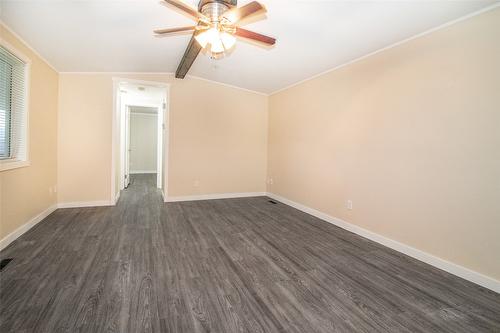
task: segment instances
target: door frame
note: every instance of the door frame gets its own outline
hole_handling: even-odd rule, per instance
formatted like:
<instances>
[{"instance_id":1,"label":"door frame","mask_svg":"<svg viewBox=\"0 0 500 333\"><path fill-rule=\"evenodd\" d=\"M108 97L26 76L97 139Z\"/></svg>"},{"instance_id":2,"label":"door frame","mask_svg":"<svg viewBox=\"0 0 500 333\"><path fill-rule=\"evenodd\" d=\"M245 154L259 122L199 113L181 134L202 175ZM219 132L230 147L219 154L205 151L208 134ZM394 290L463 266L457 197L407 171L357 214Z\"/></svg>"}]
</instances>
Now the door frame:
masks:
<instances>
[{"instance_id":1,"label":"door frame","mask_svg":"<svg viewBox=\"0 0 500 333\"><path fill-rule=\"evenodd\" d=\"M124 127L123 129L125 136L123 143L124 145L122 152L123 156L120 156L121 163L120 170L120 191L128 187L130 183L130 118L131 114L130 110L130 106L124 104L124 113L125 111L124 120Z\"/></svg>"},{"instance_id":2,"label":"door frame","mask_svg":"<svg viewBox=\"0 0 500 333\"><path fill-rule=\"evenodd\" d=\"M162 82L141 80L118 77L112 77L113 87L113 101L112 124L111 175L111 203L116 204L120 195L120 191L123 187L124 181L123 176L124 163L123 159L125 146L124 141L125 137L124 132L124 120L126 113L125 105L121 100L120 83L130 83L156 87L164 89L164 102L160 105L155 105L151 107L158 107L158 141L157 176L157 187L161 189L164 200L167 196L168 186L168 163L169 141L169 115L170 93L170 84ZM143 106L152 106L150 105L140 105Z\"/></svg>"}]
</instances>

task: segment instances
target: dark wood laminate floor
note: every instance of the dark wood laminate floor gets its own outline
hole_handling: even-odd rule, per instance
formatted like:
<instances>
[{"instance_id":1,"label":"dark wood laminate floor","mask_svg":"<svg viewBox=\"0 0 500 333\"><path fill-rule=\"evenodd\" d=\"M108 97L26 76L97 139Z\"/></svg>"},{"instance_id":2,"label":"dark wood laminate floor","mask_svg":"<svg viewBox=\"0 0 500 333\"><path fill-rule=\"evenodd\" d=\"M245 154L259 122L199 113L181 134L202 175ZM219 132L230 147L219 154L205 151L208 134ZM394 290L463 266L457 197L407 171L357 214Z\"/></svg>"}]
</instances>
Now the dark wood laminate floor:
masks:
<instances>
[{"instance_id":1,"label":"dark wood laminate floor","mask_svg":"<svg viewBox=\"0 0 500 333\"><path fill-rule=\"evenodd\" d=\"M1 258L14 257L13 261L0 273L0 332L9 332L320 332L500 332L500 295L448 274L282 204L273 205L264 197L163 204L155 185L155 175L138 175L115 207L59 209L0 253Z\"/></svg>"}]
</instances>

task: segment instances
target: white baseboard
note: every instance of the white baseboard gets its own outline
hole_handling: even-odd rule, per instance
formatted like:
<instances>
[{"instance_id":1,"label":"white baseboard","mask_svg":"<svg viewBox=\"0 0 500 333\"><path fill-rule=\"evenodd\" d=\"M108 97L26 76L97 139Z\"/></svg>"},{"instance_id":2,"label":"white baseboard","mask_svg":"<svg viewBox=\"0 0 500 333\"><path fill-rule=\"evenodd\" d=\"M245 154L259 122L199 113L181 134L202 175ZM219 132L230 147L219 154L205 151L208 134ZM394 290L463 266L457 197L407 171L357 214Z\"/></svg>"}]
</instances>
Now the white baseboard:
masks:
<instances>
[{"instance_id":1,"label":"white baseboard","mask_svg":"<svg viewBox=\"0 0 500 333\"><path fill-rule=\"evenodd\" d=\"M236 198L260 196L267 196L337 226L383 245L452 274L494 291L500 293L500 281L464 267L453 263L430 254L394 240L388 238L327 214L280 196L273 193L259 192L231 193L213 194L189 196L166 197L163 191L161 192L165 202L191 201ZM58 208L94 207L99 206L112 206L116 204L108 201L93 201L89 202L79 202L61 203L51 206L5 237L0 242L0 251L6 247L16 239L45 218ZM120 197L118 193L116 200Z\"/></svg>"},{"instance_id":2,"label":"white baseboard","mask_svg":"<svg viewBox=\"0 0 500 333\"><path fill-rule=\"evenodd\" d=\"M430 254L407 245L383 236L327 214L306 206L272 193L267 193L267 196L271 198L335 225L366 238L381 244L402 253L433 266L469 281L494 291L500 294L500 281L464 267L453 263Z\"/></svg>"},{"instance_id":3,"label":"white baseboard","mask_svg":"<svg viewBox=\"0 0 500 333\"><path fill-rule=\"evenodd\" d=\"M183 196L173 196L175 197L170 196L166 198L165 202L193 201L204 200L224 199L235 198L253 197L260 196L266 196L266 192L245 192L241 193L232 193L210 194L201 195Z\"/></svg>"},{"instance_id":4,"label":"white baseboard","mask_svg":"<svg viewBox=\"0 0 500 333\"><path fill-rule=\"evenodd\" d=\"M26 232L38 223L44 219L57 209L57 205L54 204L39 214L32 218L26 223L21 226L5 237L0 241L0 250L2 250L15 240Z\"/></svg>"},{"instance_id":5,"label":"white baseboard","mask_svg":"<svg viewBox=\"0 0 500 333\"><path fill-rule=\"evenodd\" d=\"M155 170L136 170L134 171L130 171L130 174L154 174L158 172Z\"/></svg>"},{"instance_id":6,"label":"white baseboard","mask_svg":"<svg viewBox=\"0 0 500 333\"><path fill-rule=\"evenodd\" d=\"M117 191L119 192L115 195L114 201L114 205L116 205L120 197L121 191Z\"/></svg>"},{"instance_id":7,"label":"white baseboard","mask_svg":"<svg viewBox=\"0 0 500 333\"><path fill-rule=\"evenodd\" d=\"M78 208L89 207L110 206L114 206L115 204L114 202L108 201L88 201L84 202L75 202L59 203L57 204L57 208Z\"/></svg>"},{"instance_id":8,"label":"white baseboard","mask_svg":"<svg viewBox=\"0 0 500 333\"><path fill-rule=\"evenodd\" d=\"M163 202L167 202L167 198L163 189L161 189L162 199L163 197Z\"/></svg>"}]
</instances>

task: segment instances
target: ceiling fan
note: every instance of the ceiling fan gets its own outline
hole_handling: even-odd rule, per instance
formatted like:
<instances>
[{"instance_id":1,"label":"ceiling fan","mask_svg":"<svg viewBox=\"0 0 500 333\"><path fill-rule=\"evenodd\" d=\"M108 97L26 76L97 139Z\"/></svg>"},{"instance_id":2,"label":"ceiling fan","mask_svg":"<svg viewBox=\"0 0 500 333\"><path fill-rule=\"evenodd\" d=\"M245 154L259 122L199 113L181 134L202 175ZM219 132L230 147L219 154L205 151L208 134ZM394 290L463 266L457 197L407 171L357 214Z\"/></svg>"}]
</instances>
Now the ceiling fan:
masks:
<instances>
[{"instance_id":1,"label":"ceiling fan","mask_svg":"<svg viewBox=\"0 0 500 333\"><path fill-rule=\"evenodd\" d=\"M188 31L193 31L192 37L180 63L176 71L176 78L184 78L200 51L204 49L215 59L221 58L224 54L234 46L237 37L247 38L265 45L275 45L276 39L238 27L238 23L242 20L253 15L266 12L266 8L257 1L253 1L241 7L237 7L237 0L200 0L197 10L187 5L179 0L163 0L167 3L187 14L197 22L197 25L175 28L154 30L155 34L160 35L171 34Z\"/></svg>"}]
</instances>

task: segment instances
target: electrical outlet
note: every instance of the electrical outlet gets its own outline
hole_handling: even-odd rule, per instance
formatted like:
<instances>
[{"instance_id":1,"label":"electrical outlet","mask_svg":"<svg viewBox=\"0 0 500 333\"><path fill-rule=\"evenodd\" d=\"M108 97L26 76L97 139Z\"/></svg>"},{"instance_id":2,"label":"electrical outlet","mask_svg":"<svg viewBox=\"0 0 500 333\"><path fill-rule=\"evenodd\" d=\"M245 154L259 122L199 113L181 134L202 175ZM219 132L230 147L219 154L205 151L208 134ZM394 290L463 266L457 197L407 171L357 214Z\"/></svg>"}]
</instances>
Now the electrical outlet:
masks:
<instances>
[{"instance_id":1,"label":"electrical outlet","mask_svg":"<svg viewBox=\"0 0 500 333\"><path fill-rule=\"evenodd\" d=\"M200 181L199 180L195 180L193 183L194 188L195 187L199 187L200 183Z\"/></svg>"},{"instance_id":2,"label":"electrical outlet","mask_svg":"<svg viewBox=\"0 0 500 333\"><path fill-rule=\"evenodd\" d=\"M353 204L351 200L347 200L346 203L346 207L348 210L352 210L353 208Z\"/></svg>"},{"instance_id":3,"label":"electrical outlet","mask_svg":"<svg viewBox=\"0 0 500 333\"><path fill-rule=\"evenodd\" d=\"M268 179L268 184L271 185L273 185L273 179L271 178Z\"/></svg>"}]
</instances>

